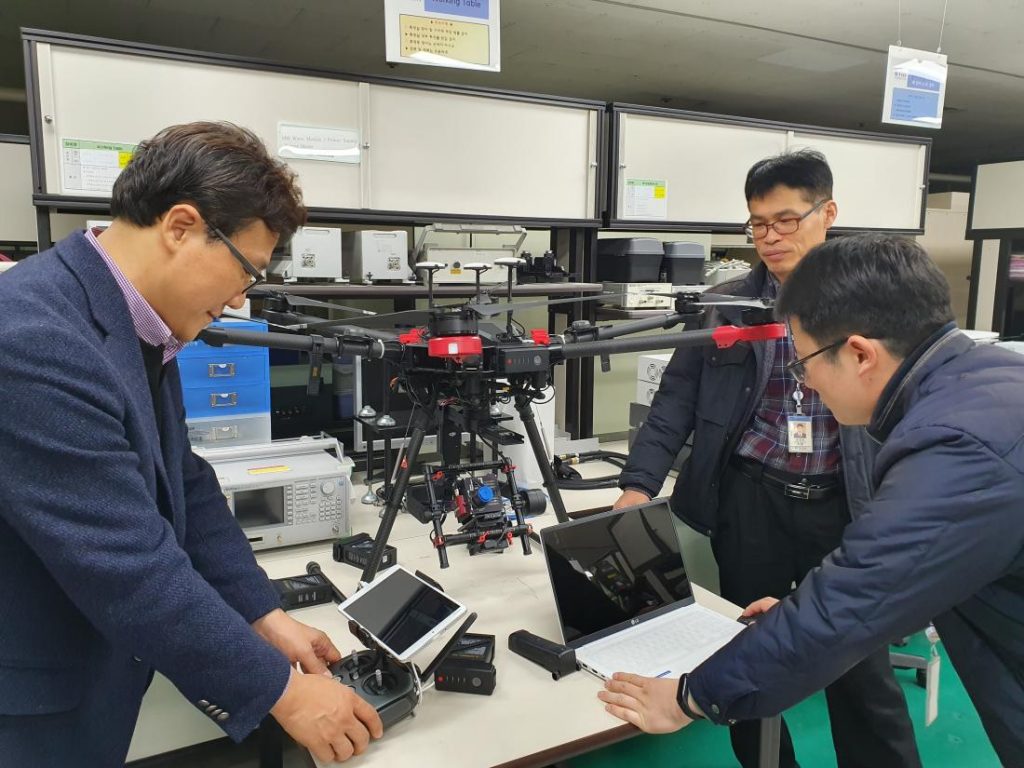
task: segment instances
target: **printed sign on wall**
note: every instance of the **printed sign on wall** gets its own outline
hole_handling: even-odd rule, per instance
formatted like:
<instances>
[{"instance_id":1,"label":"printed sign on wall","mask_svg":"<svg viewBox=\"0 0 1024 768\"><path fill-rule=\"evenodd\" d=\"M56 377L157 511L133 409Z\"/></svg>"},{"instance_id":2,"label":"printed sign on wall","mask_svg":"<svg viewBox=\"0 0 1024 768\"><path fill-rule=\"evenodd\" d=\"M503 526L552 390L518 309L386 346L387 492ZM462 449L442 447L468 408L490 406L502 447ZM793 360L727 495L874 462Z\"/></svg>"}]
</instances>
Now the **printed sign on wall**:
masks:
<instances>
[{"instance_id":1,"label":"printed sign on wall","mask_svg":"<svg viewBox=\"0 0 1024 768\"><path fill-rule=\"evenodd\" d=\"M62 138L61 147L61 180L63 193L98 193L111 195L113 184L134 153L136 145L128 143Z\"/></svg>"}]
</instances>

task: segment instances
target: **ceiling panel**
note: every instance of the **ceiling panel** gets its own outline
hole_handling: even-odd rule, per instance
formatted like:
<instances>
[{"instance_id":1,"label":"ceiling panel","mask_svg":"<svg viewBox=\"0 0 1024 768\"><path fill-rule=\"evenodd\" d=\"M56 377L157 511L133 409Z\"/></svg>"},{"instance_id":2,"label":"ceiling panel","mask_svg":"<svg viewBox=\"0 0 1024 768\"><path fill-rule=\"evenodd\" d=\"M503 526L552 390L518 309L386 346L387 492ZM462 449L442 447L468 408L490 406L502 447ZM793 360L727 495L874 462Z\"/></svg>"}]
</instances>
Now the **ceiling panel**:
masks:
<instances>
[{"instance_id":1,"label":"ceiling panel","mask_svg":"<svg viewBox=\"0 0 1024 768\"><path fill-rule=\"evenodd\" d=\"M886 49L897 38L897 5L890 0L856 0L828 3L799 0L569 0L506 0L502 5L502 73L463 72L410 65L388 65L384 60L383 0L3 0L0 4L0 88L24 88L18 28L28 26L339 69L355 73L380 74L644 104L897 133L916 132L880 124ZM1024 131L1024 4L1017 0L978 0L949 4L942 46L952 62L944 128L934 134L933 171L968 172L976 162L1017 153ZM937 45L943 3L938 0L901 0L903 45L932 49ZM0 111L0 132L25 131L20 109Z\"/></svg>"}]
</instances>

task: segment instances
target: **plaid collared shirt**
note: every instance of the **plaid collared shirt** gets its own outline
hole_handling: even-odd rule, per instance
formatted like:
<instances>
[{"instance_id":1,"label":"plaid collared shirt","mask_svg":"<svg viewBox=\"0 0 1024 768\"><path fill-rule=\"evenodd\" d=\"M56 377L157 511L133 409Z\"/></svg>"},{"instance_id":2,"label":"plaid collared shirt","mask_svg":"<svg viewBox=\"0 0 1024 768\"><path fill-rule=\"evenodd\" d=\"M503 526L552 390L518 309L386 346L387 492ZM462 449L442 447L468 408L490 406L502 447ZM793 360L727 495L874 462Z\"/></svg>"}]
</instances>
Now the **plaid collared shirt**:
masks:
<instances>
[{"instance_id":1,"label":"plaid collared shirt","mask_svg":"<svg viewBox=\"0 0 1024 768\"><path fill-rule=\"evenodd\" d=\"M787 337L767 343L763 363L768 375L766 387L749 425L737 445L736 455L755 460L772 469L796 475L807 476L837 474L840 470L839 425L814 390L803 386L802 414L811 418L813 450L809 453L791 453L788 449L788 417L796 414L796 403L793 396L798 384L786 370L786 364L796 358L791 337ZM767 285L767 298L775 298L778 288L777 280L770 276Z\"/></svg>"},{"instance_id":2,"label":"plaid collared shirt","mask_svg":"<svg viewBox=\"0 0 1024 768\"><path fill-rule=\"evenodd\" d=\"M95 230L86 230L85 236L102 258L104 262L110 270L124 297L129 309L134 328L139 339L153 346L163 347L163 364L168 363L185 345L174 338L169 328L128 279L99 242Z\"/></svg>"}]
</instances>

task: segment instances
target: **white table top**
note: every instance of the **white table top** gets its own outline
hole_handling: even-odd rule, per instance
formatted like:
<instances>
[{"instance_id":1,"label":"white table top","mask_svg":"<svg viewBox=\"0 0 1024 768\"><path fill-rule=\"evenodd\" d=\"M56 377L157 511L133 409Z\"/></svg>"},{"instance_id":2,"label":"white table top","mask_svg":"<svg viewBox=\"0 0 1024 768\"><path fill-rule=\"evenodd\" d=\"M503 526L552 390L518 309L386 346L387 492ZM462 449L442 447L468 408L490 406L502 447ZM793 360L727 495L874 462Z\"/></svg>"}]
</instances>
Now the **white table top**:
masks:
<instances>
[{"instance_id":1,"label":"white table top","mask_svg":"<svg viewBox=\"0 0 1024 768\"><path fill-rule=\"evenodd\" d=\"M407 514L400 514L389 541L398 551L398 561L409 570L421 570L479 616L470 631L496 635L497 686L491 697L427 690L414 716L396 724L357 761L360 768L409 764L418 768L471 766L542 765L635 735L638 731L607 714L596 697L602 682L582 671L554 681L546 670L507 650L507 636L519 628L557 641L559 628L545 563L536 541L531 556L524 556L519 540L505 553L470 556L464 546L448 547L450 568L442 570L428 536L429 527ZM329 542L260 553L259 562L273 578L304 573L307 561L316 560L326 575L347 595L355 591L361 570L333 561ZM347 622L333 604L291 611L294 618L325 630L344 655L361 646L348 632ZM610 504L620 492L614 490L565 492L564 497L569 511ZM376 533L379 508L367 508L356 502L352 518L352 531ZM738 615L741 609L694 584L697 602L732 618ZM460 748L468 740L480 744L481 728L486 728L486 763L481 750ZM422 668L439 650L444 640L435 643L415 660ZM550 507L545 514L530 521L537 530L556 522Z\"/></svg>"}]
</instances>

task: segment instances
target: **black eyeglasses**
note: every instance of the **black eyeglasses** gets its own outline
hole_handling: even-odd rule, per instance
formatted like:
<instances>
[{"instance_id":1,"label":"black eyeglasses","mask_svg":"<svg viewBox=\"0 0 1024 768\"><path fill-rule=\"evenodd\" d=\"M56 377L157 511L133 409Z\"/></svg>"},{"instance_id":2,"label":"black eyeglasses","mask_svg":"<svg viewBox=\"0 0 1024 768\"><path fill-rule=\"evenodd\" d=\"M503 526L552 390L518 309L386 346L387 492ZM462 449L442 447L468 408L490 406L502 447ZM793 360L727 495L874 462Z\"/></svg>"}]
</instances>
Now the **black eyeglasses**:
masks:
<instances>
[{"instance_id":1,"label":"black eyeglasses","mask_svg":"<svg viewBox=\"0 0 1024 768\"><path fill-rule=\"evenodd\" d=\"M773 229L779 235L791 234L797 231L801 222L815 212L831 198L827 198L820 201L804 214L798 217L783 218L771 223L753 224L748 220L744 227L744 231L749 238L756 239L762 239L767 236L769 228Z\"/></svg>"},{"instance_id":2,"label":"black eyeglasses","mask_svg":"<svg viewBox=\"0 0 1024 768\"><path fill-rule=\"evenodd\" d=\"M843 345L848 341L849 336L842 338L811 353L803 357L786 364L785 368L796 381L800 384L804 384L806 380L806 370L805 363L809 360L824 353L837 348Z\"/></svg>"},{"instance_id":3,"label":"black eyeglasses","mask_svg":"<svg viewBox=\"0 0 1024 768\"><path fill-rule=\"evenodd\" d=\"M250 278L250 283L240 292L246 293L253 288L267 282L266 276L251 263L229 239L217 228L209 224L209 231L216 237L222 241L232 255L241 265Z\"/></svg>"}]
</instances>

